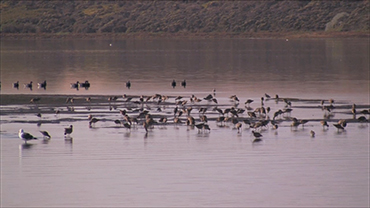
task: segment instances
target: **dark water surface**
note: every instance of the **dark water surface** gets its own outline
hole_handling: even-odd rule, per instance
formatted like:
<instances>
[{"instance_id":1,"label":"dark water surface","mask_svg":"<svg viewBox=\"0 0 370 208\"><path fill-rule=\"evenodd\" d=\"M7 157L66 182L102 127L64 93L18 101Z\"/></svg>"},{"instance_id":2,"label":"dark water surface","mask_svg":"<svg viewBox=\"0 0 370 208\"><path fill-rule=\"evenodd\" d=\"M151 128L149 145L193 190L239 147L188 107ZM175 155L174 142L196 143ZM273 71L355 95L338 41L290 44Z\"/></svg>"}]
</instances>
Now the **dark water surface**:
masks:
<instances>
[{"instance_id":1,"label":"dark water surface","mask_svg":"<svg viewBox=\"0 0 370 208\"><path fill-rule=\"evenodd\" d=\"M369 123L360 123L351 113L352 104L357 104L358 112L369 108L369 41L365 39L306 39L295 40L238 39L230 40L2 40L1 51L1 94L69 95L77 98L73 104L63 102L55 106L43 102L1 106L1 207L9 207L196 207L369 207ZM266 93L288 98L299 98L312 100L292 100L292 115L279 118L279 128L275 131L271 125L260 130L264 140L260 143L253 143L252 129L244 124L240 134L231 123L221 127L213 120L219 115L212 109L216 104L203 101L198 104L186 104L193 107L192 115L199 121L198 108L208 107L210 132L200 132L185 125L173 125L174 98L168 99L168 105L151 103L143 106L130 103L131 110L121 96L116 103L95 103L93 95L153 95L157 93L168 95L183 95L187 101L192 94L202 99L214 90L221 109L233 106L228 97L235 94L240 98L240 104L236 107L251 111L260 106L260 98ZM133 117L139 114L134 110L141 106L157 118L164 115L169 118L168 125L157 125L147 134L141 124L130 131L113 123L115 119L124 119L119 113L119 109L129 109L129 115ZM324 99L326 105L332 97L335 107L329 119L329 129L323 129L319 122L326 113L320 106L320 100ZM20 128L40 138L27 145L17 137ZM265 101L264 106L271 108L270 119L278 109L286 108L284 101L276 102L272 99ZM87 80L91 83L90 89L70 89L70 83ZM304 127L291 128L291 117L310 120ZM73 140L66 140L63 135L64 127L74 125ZM344 131L339 131L332 125L340 119L346 119L348 124ZM87 117L89 113L102 120L89 129ZM52 140L44 141L38 130L47 130L52 136ZM37 83L47 80L47 89L37 89ZM23 83L34 82L33 91L23 88ZM92 95L92 101L88 106L81 96ZM248 99L253 99L249 109L245 108L244 103ZM180 87L180 81L187 79L187 88ZM12 88L15 81L20 81L20 89ZM128 79L132 84L131 90L124 87ZM172 88L171 83L174 78L177 82L177 88ZM248 118L246 111L238 119ZM315 138L310 136L311 129L316 132ZM38 119L35 112L42 112L42 117ZM58 109L62 112L55 116L54 109Z\"/></svg>"},{"instance_id":2,"label":"dark water surface","mask_svg":"<svg viewBox=\"0 0 370 208\"><path fill-rule=\"evenodd\" d=\"M99 40L42 40L36 41L22 40L2 41L2 64L1 71L2 93L9 94L17 93L90 94L158 93L201 92L210 92L215 89L226 96L233 94L252 97L261 95L266 92L273 95L278 94L288 97L321 98L346 98L354 102L358 101L368 102L369 86L369 41L365 39L350 40L345 39L305 40L251 40L236 40L123 40L119 41ZM34 89L31 93L28 89L23 89L23 83L36 82L48 81L47 91ZM90 89L77 91L70 89L70 83L88 80L92 84ZM181 88L171 89L170 84L173 79L179 81L187 79L187 90ZM20 90L12 89L12 83L17 81L21 83ZM124 83L129 80L133 83L131 90L127 90Z\"/></svg>"}]
</instances>

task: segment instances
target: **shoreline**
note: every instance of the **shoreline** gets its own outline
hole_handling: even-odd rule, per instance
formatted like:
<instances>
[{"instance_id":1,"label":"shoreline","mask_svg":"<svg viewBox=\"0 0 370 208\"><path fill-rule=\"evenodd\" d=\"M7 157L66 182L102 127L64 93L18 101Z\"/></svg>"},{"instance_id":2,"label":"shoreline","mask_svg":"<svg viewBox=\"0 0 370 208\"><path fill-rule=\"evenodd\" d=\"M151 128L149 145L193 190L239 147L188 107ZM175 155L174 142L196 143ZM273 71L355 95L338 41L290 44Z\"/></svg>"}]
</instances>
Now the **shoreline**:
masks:
<instances>
[{"instance_id":1,"label":"shoreline","mask_svg":"<svg viewBox=\"0 0 370 208\"><path fill-rule=\"evenodd\" d=\"M67 104L66 99L74 98L74 104L85 104L91 102L86 102L86 98L90 98L96 103L112 103L112 104L121 102L125 103L128 98L134 99L138 99L142 96L147 97L154 95L124 94L120 95L116 94L90 94L86 95L68 94L0 94L0 106L15 105L38 104L44 104L48 105L55 104L61 105ZM314 98L310 99L291 97L286 97L278 99L282 102L285 99L289 100L293 102L315 102L319 103L322 99ZM370 103L360 103L362 104L356 104L361 108L370 108ZM345 107L353 106L349 103L343 103L344 101L341 102L336 102L342 105L349 105ZM179 95L166 95L170 99L174 99ZM35 102L31 102L31 99L34 99L39 97L39 101ZM110 101L107 99L111 97L116 97L114 101ZM276 98L271 98L268 100L273 100ZM182 95L180 96L186 97L186 95Z\"/></svg>"},{"instance_id":2,"label":"shoreline","mask_svg":"<svg viewBox=\"0 0 370 208\"><path fill-rule=\"evenodd\" d=\"M319 32L260 32L238 33L168 33L92 33L71 33L67 34L49 33L1 33L2 40L33 40L52 39L67 39L65 40L74 39L159 39L163 38L178 39L295 39L308 38L312 39L319 38L370 38L370 32L366 31L367 32L327 32L321 31Z\"/></svg>"}]
</instances>

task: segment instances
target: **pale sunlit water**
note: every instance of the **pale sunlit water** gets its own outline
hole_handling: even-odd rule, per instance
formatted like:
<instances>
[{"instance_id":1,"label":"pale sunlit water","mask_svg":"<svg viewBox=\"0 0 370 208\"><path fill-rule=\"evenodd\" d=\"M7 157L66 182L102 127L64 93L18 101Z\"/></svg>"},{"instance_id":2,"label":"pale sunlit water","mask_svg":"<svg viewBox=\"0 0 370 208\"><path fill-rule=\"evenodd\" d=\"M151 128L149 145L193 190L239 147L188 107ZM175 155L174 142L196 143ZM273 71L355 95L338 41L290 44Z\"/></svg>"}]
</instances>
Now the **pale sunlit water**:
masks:
<instances>
[{"instance_id":1,"label":"pale sunlit water","mask_svg":"<svg viewBox=\"0 0 370 208\"><path fill-rule=\"evenodd\" d=\"M216 104L203 101L193 105L192 115L198 120L198 108L207 107L211 132L200 132L185 125L175 125L171 123L173 119L174 98L170 98L167 105L148 104L143 106L154 116L167 115L170 121L168 125L157 125L147 133L141 125L130 130L117 126L112 120L122 119L118 109L126 109L127 105L122 98L109 104L117 109L91 102L91 110L87 109L86 104L57 104L62 113L55 116L52 106L43 103L1 106L1 206L10 207L226 207L369 207L369 123L358 123L350 112L351 104L356 103L359 111L369 108L369 41L365 39L345 40L249 40L229 40L60 40L16 41L2 40L1 57L1 94L61 94L75 97L89 95L152 95L156 93L167 95L197 96L202 99L215 89L220 108L224 109L233 105L228 96L235 94L241 101L237 108L245 109L244 102L248 99L255 99L250 108L260 107L260 97L267 93L274 97L276 93L281 97L326 100L334 98L336 107L329 121L329 129L323 129L319 122L325 113L320 107L320 101L294 101L291 106L293 110L290 116L310 120L304 127L291 128L289 118L283 118L276 131L270 126L261 130L263 142L253 143L252 129L244 124L240 134L230 123L220 128L213 119L219 116L212 109ZM17 137L20 128L40 138L26 145ZM285 109L285 103L267 99L263 106L272 108L269 117L279 109ZM71 82L90 80L91 86L88 90L70 88ZM337 131L333 125L338 119L347 119L349 123L344 131ZM87 114L91 114L102 120L89 129ZM72 123L74 127L71 140L65 140L63 132ZM43 141L39 130L47 130L53 137L48 141ZM48 84L46 90L37 89L37 83L46 80ZM23 89L23 83L34 82L33 90ZM182 79L187 79L187 88L179 86ZM130 90L125 87L126 80L131 80L132 86ZM18 79L21 85L18 90L12 86ZM170 82L177 79L177 87L173 89ZM35 116L37 111L42 112L42 119ZM75 107L75 111L68 112L66 107ZM129 116L137 116L138 112L130 111ZM310 136L311 129L316 132L315 138ZM239 118L248 118L246 111ZM132 105L134 110L141 105ZM161 113L155 110L161 106Z\"/></svg>"}]
</instances>

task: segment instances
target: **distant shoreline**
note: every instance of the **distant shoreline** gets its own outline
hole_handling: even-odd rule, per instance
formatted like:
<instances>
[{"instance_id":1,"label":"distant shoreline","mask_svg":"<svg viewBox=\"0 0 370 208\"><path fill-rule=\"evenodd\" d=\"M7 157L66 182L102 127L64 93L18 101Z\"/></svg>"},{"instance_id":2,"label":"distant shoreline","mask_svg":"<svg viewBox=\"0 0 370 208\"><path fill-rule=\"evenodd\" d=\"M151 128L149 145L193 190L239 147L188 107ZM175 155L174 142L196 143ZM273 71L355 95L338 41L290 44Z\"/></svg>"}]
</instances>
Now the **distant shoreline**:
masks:
<instances>
[{"instance_id":1,"label":"distant shoreline","mask_svg":"<svg viewBox=\"0 0 370 208\"><path fill-rule=\"evenodd\" d=\"M31 40L32 39L158 39L162 38L179 39L290 39L313 38L370 38L370 32L325 32L261 32L239 33L72 33L66 34L44 33L1 33L1 38L6 40L11 39Z\"/></svg>"}]
</instances>

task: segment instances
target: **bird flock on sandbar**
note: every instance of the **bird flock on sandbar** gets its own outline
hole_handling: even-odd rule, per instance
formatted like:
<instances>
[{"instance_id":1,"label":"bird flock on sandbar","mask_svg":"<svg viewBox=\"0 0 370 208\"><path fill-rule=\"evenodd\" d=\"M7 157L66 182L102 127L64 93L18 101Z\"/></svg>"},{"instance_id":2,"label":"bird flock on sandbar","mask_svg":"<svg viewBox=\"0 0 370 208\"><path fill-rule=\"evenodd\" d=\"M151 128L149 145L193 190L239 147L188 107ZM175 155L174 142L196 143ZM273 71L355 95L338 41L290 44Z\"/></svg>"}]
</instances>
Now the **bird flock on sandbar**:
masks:
<instances>
[{"instance_id":1,"label":"bird flock on sandbar","mask_svg":"<svg viewBox=\"0 0 370 208\"><path fill-rule=\"evenodd\" d=\"M83 106L88 103L86 108L90 112L86 119L89 128L97 128L98 123L103 122L113 122L119 128L124 128L128 131L141 128L145 131L146 136L155 129L155 126L162 127L166 125L183 126L187 126L188 130L197 129L198 134L209 134L212 130L210 126L210 122L215 122L216 126L220 128L225 127L232 127L238 134L242 134L244 128L251 129L252 142L257 143L262 141L264 131L270 129L277 131L282 122L290 122L290 125L282 125L285 127L289 126L292 131L297 130L301 125L302 129L309 122L316 122L320 124L324 131L328 131L330 122L337 130L337 132L343 132L349 123L369 123L369 105L361 105L359 108L356 104L348 105L336 105L333 99L322 100L289 98L282 98L277 95L272 97L266 93L261 97L257 106L251 107L252 103L256 104L255 100L247 99L244 103L235 94L229 97L230 104L219 104L216 94L215 88L213 92L202 98L193 95L189 96L169 96L160 94L139 96L135 95L111 96L107 97L105 102L108 102L110 111L116 112L116 119L108 119L95 116L91 113L93 98L87 96L82 104L80 100L80 105ZM318 103L309 107L322 110L324 116L320 119L300 119L292 116L294 108L294 102L303 102ZM18 137L26 142L38 138L20 128ZM343 109L341 113L354 115L349 119L333 119L336 109ZM68 111L74 111L74 101L81 98L68 97L65 102ZM277 104L282 101L283 107L271 113L271 108L267 105L267 101L273 101ZM68 127L64 128L64 133L65 139L70 139L73 132L73 124ZM91 83L79 83L78 81L70 87L89 87ZM50 139L51 135L46 131L40 131L44 139ZM31 98L30 103L37 104L41 98ZM314 130L310 130L309 134L313 139L316 135ZM58 108L55 112L56 116L64 110ZM171 87L176 88L176 81L172 80ZM129 80L126 84L127 89L131 87L131 83ZM186 86L185 79L181 84L185 88ZM32 82L30 82L26 87L32 87ZM43 85L46 89L46 80ZM102 104L102 100L96 101ZM245 104L241 108L239 104ZM37 116L42 117L40 112Z\"/></svg>"}]
</instances>

